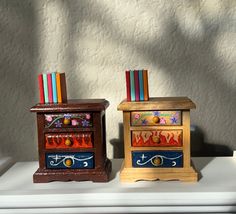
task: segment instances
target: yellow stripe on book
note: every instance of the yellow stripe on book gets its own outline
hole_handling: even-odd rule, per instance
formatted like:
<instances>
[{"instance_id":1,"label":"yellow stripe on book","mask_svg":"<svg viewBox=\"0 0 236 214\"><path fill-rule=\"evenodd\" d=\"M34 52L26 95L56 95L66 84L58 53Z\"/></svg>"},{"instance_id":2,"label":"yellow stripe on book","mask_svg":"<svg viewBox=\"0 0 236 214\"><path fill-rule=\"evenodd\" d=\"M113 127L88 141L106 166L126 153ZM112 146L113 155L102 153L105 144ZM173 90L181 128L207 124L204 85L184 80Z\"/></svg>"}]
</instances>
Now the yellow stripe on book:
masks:
<instances>
[{"instance_id":1,"label":"yellow stripe on book","mask_svg":"<svg viewBox=\"0 0 236 214\"><path fill-rule=\"evenodd\" d=\"M56 73L56 79L57 91L57 95L58 103L62 103L62 99L61 86L60 73Z\"/></svg>"}]
</instances>

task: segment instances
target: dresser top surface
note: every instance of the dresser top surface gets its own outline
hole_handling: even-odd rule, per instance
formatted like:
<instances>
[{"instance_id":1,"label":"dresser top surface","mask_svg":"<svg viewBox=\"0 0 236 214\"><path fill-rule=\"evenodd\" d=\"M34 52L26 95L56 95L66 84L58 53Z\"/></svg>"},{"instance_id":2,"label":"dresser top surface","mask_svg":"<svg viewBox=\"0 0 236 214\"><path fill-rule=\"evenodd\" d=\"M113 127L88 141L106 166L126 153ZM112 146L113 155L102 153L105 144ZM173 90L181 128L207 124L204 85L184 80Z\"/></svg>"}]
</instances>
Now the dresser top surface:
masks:
<instances>
[{"instance_id":1,"label":"dresser top surface","mask_svg":"<svg viewBox=\"0 0 236 214\"><path fill-rule=\"evenodd\" d=\"M146 101L132 102L128 102L125 100L124 100L118 105L117 109L120 110L125 111L144 110L181 110L192 109L196 108L196 105L187 97L153 97Z\"/></svg>"},{"instance_id":2,"label":"dresser top surface","mask_svg":"<svg viewBox=\"0 0 236 214\"><path fill-rule=\"evenodd\" d=\"M100 111L104 110L109 106L109 102L107 100L103 99L70 99L66 103L54 104L56 103L46 104L37 104L30 109L32 113L33 112L37 112L41 113L48 112L68 112L73 111L77 112L82 111Z\"/></svg>"}]
</instances>

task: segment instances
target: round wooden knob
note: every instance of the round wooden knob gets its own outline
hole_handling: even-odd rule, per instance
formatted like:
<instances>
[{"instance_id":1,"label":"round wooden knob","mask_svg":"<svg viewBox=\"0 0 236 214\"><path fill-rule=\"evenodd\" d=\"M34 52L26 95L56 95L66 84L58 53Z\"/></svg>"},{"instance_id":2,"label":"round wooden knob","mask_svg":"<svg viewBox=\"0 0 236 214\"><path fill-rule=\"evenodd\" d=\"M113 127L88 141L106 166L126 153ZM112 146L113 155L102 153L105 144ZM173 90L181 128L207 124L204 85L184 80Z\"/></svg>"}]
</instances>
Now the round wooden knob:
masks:
<instances>
[{"instance_id":1,"label":"round wooden knob","mask_svg":"<svg viewBox=\"0 0 236 214\"><path fill-rule=\"evenodd\" d=\"M154 116L152 119L153 123L158 123L160 120L161 119L157 116Z\"/></svg>"},{"instance_id":2,"label":"round wooden knob","mask_svg":"<svg viewBox=\"0 0 236 214\"><path fill-rule=\"evenodd\" d=\"M159 157L155 157L152 161L153 165L157 166L162 165L162 159Z\"/></svg>"},{"instance_id":3,"label":"round wooden knob","mask_svg":"<svg viewBox=\"0 0 236 214\"><path fill-rule=\"evenodd\" d=\"M152 139L154 143L160 143L160 138L157 136L152 136Z\"/></svg>"},{"instance_id":4,"label":"round wooden knob","mask_svg":"<svg viewBox=\"0 0 236 214\"><path fill-rule=\"evenodd\" d=\"M67 146L71 146L72 144L71 140L70 139L66 139L65 142L66 147Z\"/></svg>"},{"instance_id":5,"label":"round wooden knob","mask_svg":"<svg viewBox=\"0 0 236 214\"><path fill-rule=\"evenodd\" d=\"M63 122L65 125L69 125L71 121L69 120L71 119L66 118L65 117Z\"/></svg>"},{"instance_id":6,"label":"round wooden knob","mask_svg":"<svg viewBox=\"0 0 236 214\"><path fill-rule=\"evenodd\" d=\"M72 160L71 159L67 159L65 160L65 164L67 167L71 167L72 165Z\"/></svg>"}]
</instances>

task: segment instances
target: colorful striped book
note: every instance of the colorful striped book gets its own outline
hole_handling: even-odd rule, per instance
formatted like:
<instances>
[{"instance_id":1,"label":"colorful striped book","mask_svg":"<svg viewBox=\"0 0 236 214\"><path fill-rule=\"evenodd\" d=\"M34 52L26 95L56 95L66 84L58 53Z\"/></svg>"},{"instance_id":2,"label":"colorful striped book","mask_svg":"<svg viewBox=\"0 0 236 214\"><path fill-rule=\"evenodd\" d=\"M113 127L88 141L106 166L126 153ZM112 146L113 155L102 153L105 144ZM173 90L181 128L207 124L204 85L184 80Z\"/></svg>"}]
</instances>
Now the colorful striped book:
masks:
<instances>
[{"instance_id":1,"label":"colorful striped book","mask_svg":"<svg viewBox=\"0 0 236 214\"><path fill-rule=\"evenodd\" d=\"M52 81L52 91L53 99L53 103L57 103L58 102L57 99L57 85L56 78L56 74L54 71L51 75Z\"/></svg>"},{"instance_id":2,"label":"colorful striped book","mask_svg":"<svg viewBox=\"0 0 236 214\"><path fill-rule=\"evenodd\" d=\"M43 86L44 90L44 99L45 103L49 103L48 94L48 87L47 78L47 74L43 74L43 84L44 88Z\"/></svg>"},{"instance_id":3,"label":"colorful striped book","mask_svg":"<svg viewBox=\"0 0 236 214\"><path fill-rule=\"evenodd\" d=\"M127 101L131 101L131 97L130 82L130 71L127 70L126 73L126 87L127 97Z\"/></svg>"},{"instance_id":4,"label":"colorful striped book","mask_svg":"<svg viewBox=\"0 0 236 214\"><path fill-rule=\"evenodd\" d=\"M134 72L132 69L130 72L130 81L131 95L131 101L135 101L135 83L134 76Z\"/></svg>"},{"instance_id":5,"label":"colorful striped book","mask_svg":"<svg viewBox=\"0 0 236 214\"><path fill-rule=\"evenodd\" d=\"M53 94L52 89L52 81L51 74L49 73L47 74L48 88L48 95L49 103L53 103L53 95L52 92Z\"/></svg>"},{"instance_id":6,"label":"colorful striped book","mask_svg":"<svg viewBox=\"0 0 236 214\"><path fill-rule=\"evenodd\" d=\"M140 101L144 101L144 94L143 79L143 70L139 70L139 85L140 97Z\"/></svg>"},{"instance_id":7,"label":"colorful striped book","mask_svg":"<svg viewBox=\"0 0 236 214\"><path fill-rule=\"evenodd\" d=\"M135 89L135 101L140 101L140 97L139 94L140 96L139 83L139 71L138 70L134 70L134 75Z\"/></svg>"},{"instance_id":8,"label":"colorful striped book","mask_svg":"<svg viewBox=\"0 0 236 214\"><path fill-rule=\"evenodd\" d=\"M40 103L43 104L44 104L44 91L43 80L43 76L44 75L40 74L38 76L38 83L39 89Z\"/></svg>"}]
</instances>

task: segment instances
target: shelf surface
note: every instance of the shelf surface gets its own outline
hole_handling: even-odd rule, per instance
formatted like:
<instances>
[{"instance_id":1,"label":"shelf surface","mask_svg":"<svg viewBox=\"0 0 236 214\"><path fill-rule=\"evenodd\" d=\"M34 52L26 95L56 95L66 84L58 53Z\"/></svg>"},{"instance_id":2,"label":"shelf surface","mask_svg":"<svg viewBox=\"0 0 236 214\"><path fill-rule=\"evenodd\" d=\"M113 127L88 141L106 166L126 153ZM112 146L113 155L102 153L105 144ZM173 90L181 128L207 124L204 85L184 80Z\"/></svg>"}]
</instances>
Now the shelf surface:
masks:
<instances>
[{"instance_id":1,"label":"shelf surface","mask_svg":"<svg viewBox=\"0 0 236 214\"><path fill-rule=\"evenodd\" d=\"M6 172L0 178L0 213L154 213L165 213L169 212L173 213L208 212L224 212L233 213L236 209L236 157L205 157L203 158L194 158L192 159L196 169L201 175L199 182L193 183L174 181L148 181L141 181L134 183L120 183L119 178L119 170L121 166L122 160L116 159L112 161L113 170L112 171L111 180L107 183L94 183L90 181L80 182L57 182L34 184L32 179L33 173L38 169L38 162L19 162L15 164Z\"/></svg>"}]
</instances>

